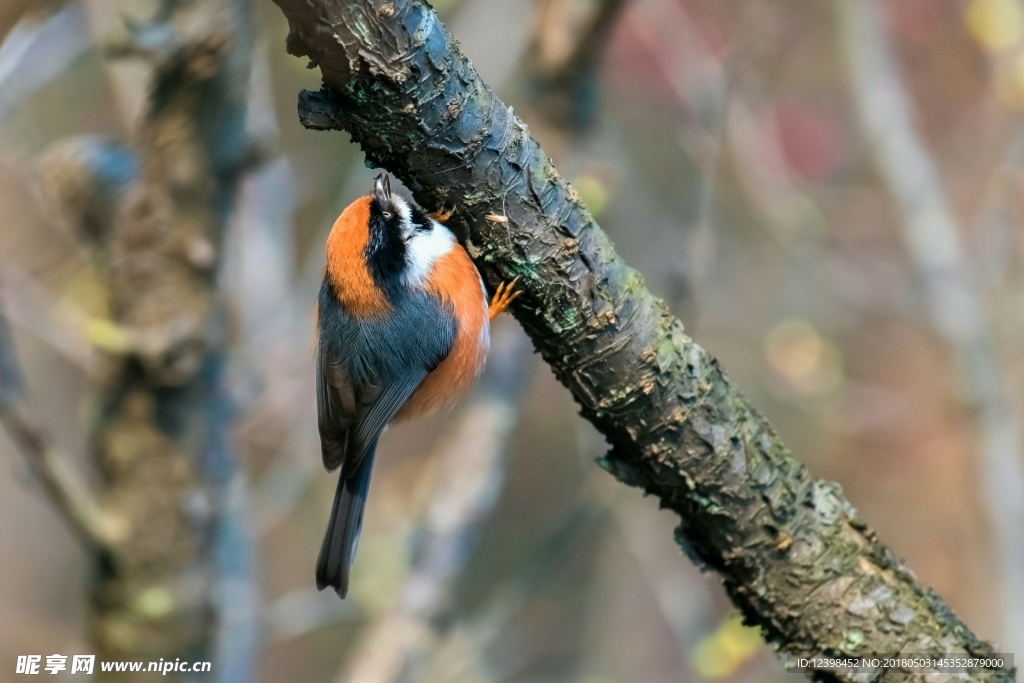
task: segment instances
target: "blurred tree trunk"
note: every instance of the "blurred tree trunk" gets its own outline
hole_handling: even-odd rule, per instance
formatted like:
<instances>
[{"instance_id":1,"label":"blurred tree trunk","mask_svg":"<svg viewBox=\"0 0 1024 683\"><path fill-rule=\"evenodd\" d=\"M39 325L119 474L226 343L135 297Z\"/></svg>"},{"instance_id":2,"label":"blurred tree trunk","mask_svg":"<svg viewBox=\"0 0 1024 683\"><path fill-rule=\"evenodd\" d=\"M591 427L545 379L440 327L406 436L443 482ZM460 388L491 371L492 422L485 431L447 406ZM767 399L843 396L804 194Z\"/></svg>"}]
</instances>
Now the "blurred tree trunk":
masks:
<instances>
[{"instance_id":1,"label":"blurred tree trunk","mask_svg":"<svg viewBox=\"0 0 1024 683\"><path fill-rule=\"evenodd\" d=\"M130 148L94 138L78 138L55 144L39 164L44 190L78 239L93 251L109 296L109 320L93 325L91 341L104 352L102 368L95 378L90 430L91 451L100 473L99 504L119 523L118 532L96 543L97 568L91 587L91 637L100 660L212 661L218 619L218 579L214 549L232 469L227 453L226 430L229 408L221 383L229 325L216 287L221 244L239 176L251 157L244 128L251 29L245 0L205 0L188 3L164 0L151 20L128 23L128 39L111 47L116 55L146 59L153 67L147 105ZM111 674L119 681L145 679L154 674ZM192 674L173 673L173 680L193 680Z\"/></svg>"},{"instance_id":2,"label":"blurred tree trunk","mask_svg":"<svg viewBox=\"0 0 1024 683\"><path fill-rule=\"evenodd\" d=\"M760 625L766 638L789 654L991 653L991 646L978 638L880 542L834 484L816 480L791 455L771 427L730 384L714 358L685 335L681 324L645 289L641 276L621 261L605 235L514 114L480 79L429 6L420 0L391 1L275 0L289 20L288 50L321 68L325 88L300 96L300 116L308 128L347 130L361 145L369 162L395 173L426 207L456 206L453 222L490 285L518 276L524 292L514 311L545 360L580 403L583 415L602 431L613 447L601 464L626 484L642 487L682 516L676 539L694 561L721 574L728 592L750 624ZM874 680L925 680L925 674L883 669ZM972 680L1013 680L1010 669L974 670ZM856 680L851 673L821 671L834 680Z\"/></svg>"}]
</instances>

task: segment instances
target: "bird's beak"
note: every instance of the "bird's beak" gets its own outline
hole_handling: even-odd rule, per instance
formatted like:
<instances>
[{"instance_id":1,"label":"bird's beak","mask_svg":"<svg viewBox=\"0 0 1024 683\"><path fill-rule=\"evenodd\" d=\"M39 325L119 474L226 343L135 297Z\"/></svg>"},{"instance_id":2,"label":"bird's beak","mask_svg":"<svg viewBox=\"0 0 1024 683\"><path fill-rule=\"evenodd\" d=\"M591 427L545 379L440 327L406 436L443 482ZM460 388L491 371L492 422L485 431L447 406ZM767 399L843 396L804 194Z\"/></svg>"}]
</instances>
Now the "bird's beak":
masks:
<instances>
[{"instance_id":1,"label":"bird's beak","mask_svg":"<svg viewBox=\"0 0 1024 683\"><path fill-rule=\"evenodd\" d=\"M374 185L373 194L379 201L384 202L390 199L391 194L390 183L390 177L386 174L380 174L375 178Z\"/></svg>"}]
</instances>

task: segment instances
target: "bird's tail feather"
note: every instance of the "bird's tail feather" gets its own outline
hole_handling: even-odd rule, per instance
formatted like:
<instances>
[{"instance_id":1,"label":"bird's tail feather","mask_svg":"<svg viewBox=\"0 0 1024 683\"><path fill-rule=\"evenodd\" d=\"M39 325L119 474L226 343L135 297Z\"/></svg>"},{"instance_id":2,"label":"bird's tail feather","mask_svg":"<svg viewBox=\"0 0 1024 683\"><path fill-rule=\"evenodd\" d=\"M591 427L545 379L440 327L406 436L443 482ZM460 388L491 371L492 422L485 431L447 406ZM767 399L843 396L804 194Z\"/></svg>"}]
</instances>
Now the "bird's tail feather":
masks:
<instances>
[{"instance_id":1,"label":"bird's tail feather","mask_svg":"<svg viewBox=\"0 0 1024 683\"><path fill-rule=\"evenodd\" d=\"M376 446L375 440L368 448L359 465L350 475L343 470L339 478L330 519L317 562L316 580L319 591L331 585L341 598L345 598L348 588L350 567L354 559L359 538Z\"/></svg>"}]
</instances>

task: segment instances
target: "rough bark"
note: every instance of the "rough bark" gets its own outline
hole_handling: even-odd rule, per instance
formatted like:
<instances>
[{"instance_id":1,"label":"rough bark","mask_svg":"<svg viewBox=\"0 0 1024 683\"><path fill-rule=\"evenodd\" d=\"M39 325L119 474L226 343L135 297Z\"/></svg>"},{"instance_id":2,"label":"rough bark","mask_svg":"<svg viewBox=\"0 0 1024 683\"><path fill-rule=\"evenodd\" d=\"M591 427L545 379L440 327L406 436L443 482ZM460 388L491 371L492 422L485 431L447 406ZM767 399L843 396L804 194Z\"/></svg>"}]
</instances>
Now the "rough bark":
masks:
<instances>
[{"instance_id":1,"label":"rough bark","mask_svg":"<svg viewBox=\"0 0 1024 683\"><path fill-rule=\"evenodd\" d=\"M110 320L95 327L92 340L104 354L94 382L90 445L101 479L99 495L102 506L127 526L123 533L97 550L91 597L90 636L100 660L211 661L218 622L218 580L214 541L226 526L221 512L231 471L225 445L228 409L220 378L225 359L226 325L216 280L221 244L238 178L246 164L249 147L244 132L248 53L245 0L163 1L152 20L129 23L129 35L113 52L150 61L153 71L145 114L136 125L131 147L90 137L56 144L40 162L43 188L78 238L94 252L109 297ZM152 673L114 675L119 680L142 680ZM192 674L174 672L174 680L193 680Z\"/></svg>"},{"instance_id":2,"label":"rough bark","mask_svg":"<svg viewBox=\"0 0 1024 683\"><path fill-rule=\"evenodd\" d=\"M300 95L300 116L307 128L347 130L362 147L369 163L397 174L425 207L456 207L453 222L490 286L517 276L524 293L513 309L539 351L581 406L582 415L600 429L613 447L600 464L625 483L643 488L681 516L676 540L697 564L720 573L729 594L751 624L760 625L766 638L788 654L810 653L991 652L991 646L977 637L881 543L833 483L817 480L794 458L765 419L731 385L713 357L684 334L683 325L644 287L643 278L616 255L612 244L512 111L484 84L429 6L420 0L275 0L290 21L287 49L322 69L324 89ZM871 680L924 680L924 675L884 669ZM975 671L972 680L1013 680L1011 669ZM852 675L821 673L833 680L853 680Z\"/></svg>"}]
</instances>

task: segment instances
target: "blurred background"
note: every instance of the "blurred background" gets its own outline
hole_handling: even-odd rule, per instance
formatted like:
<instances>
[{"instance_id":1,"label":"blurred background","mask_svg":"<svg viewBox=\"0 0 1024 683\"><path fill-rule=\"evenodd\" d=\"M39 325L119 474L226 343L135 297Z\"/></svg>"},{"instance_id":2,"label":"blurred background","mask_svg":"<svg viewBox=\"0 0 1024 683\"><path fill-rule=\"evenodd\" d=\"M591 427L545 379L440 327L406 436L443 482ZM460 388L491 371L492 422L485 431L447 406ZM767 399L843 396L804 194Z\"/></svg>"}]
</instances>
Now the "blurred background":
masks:
<instances>
[{"instance_id":1,"label":"blurred background","mask_svg":"<svg viewBox=\"0 0 1024 683\"><path fill-rule=\"evenodd\" d=\"M1024 378L1024 7L1016 0L438 0L434 6L484 78L517 112L631 263L817 476L835 481L886 543L981 636L1002 643L1004 653L1024 643L1024 537L1020 434ZM312 364L313 304L322 270L324 237L341 208L370 189L374 175L346 134L305 131L295 116L297 92L319 88L319 72L285 53L286 20L270 0L232 3L246 19L235 48L247 66L233 87L245 104L244 128L260 153L239 175L217 248L216 290L227 321L219 386L231 407L218 413L235 468L219 509L235 518L242 543L214 538L217 631L206 645L217 680L654 683L685 680L782 681L787 674L754 630L742 627L716 576L700 574L673 541L674 516L594 466L605 447L508 315L497 323L491 365L477 392L448 413L392 428L382 440L349 599L314 591L313 569L336 482L320 466ZM0 296L20 358L31 413L83 478L102 491L89 418L102 390L102 357L116 352L118 328L105 271L111 257L86 248L54 207L45 158L69 136L103 136L137 146L152 108L151 61L111 48L125 34L124 17L146 20L158 10L154 2L1 0L0 25ZM61 518L13 441L0 435L0 681L13 679L17 654L92 652L96 563ZM142 611L157 620L162 604L151 591Z\"/></svg>"}]
</instances>

